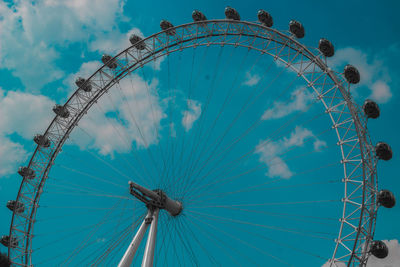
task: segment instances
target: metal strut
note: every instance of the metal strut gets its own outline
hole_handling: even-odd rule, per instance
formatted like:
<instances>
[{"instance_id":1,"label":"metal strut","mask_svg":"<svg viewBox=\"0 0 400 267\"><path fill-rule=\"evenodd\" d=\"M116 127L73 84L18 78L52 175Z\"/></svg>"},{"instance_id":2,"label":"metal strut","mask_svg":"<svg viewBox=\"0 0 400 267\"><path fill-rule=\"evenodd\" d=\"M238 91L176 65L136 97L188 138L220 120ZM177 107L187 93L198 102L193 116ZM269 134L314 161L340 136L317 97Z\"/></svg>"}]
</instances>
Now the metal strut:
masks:
<instances>
[{"instance_id":1,"label":"metal strut","mask_svg":"<svg viewBox=\"0 0 400 267\"><path fill-rule=\"evenodd\" d=\"M134 257L138 249L149 226L150 228L144 253L141 267L152 267L153 265L154 255L158 221L159 209L166 209L172 216L176 216L180 214L182 210L182 204L178 201L170 199L163 191L158 189L154 190L150 190L130 181L129 183L130 187L130 193L146 205L148 211L146 216L121 260L117 267L127 267L131 266Z\"/></svg>"},{"instance_id":2,"label":"metal strut","mask_svg":"<svg viewBox=\"0 0 400 267\"><path fill-rule=\"evenodd\" d=\"M134 256L146 232L149 225L150 225L153 218L152 210L148 210L148 212L140 227L129 246L121 260L119 264L118 263L118 267L127 267L131 266Z\"/></svg>"},{"instance_id":3,"label":"metal strut","mask_svg":"<svg viewBox=\"0 0 400 267\"><path fill-rule=\"evenodd\" d=\"M149 235L147 241L145 250L142 263L142 267L152 267L153 265L154 254L155 248L156 236L157 232L158 218L159 209L157 208L156 208L153 213L153 217L150 228Z\"/></svg>"}]
</instances>

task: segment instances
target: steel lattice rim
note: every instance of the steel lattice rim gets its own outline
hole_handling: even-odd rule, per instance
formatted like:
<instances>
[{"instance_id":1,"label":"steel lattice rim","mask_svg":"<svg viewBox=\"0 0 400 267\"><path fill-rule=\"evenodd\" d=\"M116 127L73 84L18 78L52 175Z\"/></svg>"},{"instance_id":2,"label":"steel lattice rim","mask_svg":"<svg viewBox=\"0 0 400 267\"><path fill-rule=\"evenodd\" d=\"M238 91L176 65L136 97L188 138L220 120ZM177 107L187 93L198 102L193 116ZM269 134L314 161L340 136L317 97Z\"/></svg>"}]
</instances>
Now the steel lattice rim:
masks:
<instances>
[{"instance_id":1,"label":"steel lattice rim","mask_svg":"<svg viewBox=\"0 0 400 267\"><path fill-rule=\"evenodd\" d=\"M27 208L23 214L13 213L10 229L10 236L16 237L21 247L9 248L9 257L13 264L24 266L31 266L31 258L33 229L40 196L52 164L67 138L82 117L99 98L129 73L159 57L187 48L208 45L228 45L245 47L271 55L299 74L313 90L324 105L337 134L345 174L343 180L345 191L343 199L343 214L336 244L331 260L332 266L337 262L343 262L350 266L365 266L368 256L368 246L373 236L377 209L376 200L377 187L376 168L376 160L371 142L366 129L366 122L358 106L350 98L348 82L328 67L325 58L319 53L314 53L289 35L274 29L266 27L260 24L243 21L225 20L210 20L190 23L174 27L175 35L167 34L168 30L160 32L143 39L146 46L145 51L137 50L133 44L113 58L118 64L117 70L113 71L104 65L86 80L95 89L88 93L78 88L65 104L71 114L67 119L56 116L44 133L52 143L48 149L38 146L30 159L28 167L36 171L36 176L33 180L23 179L16 200L25 204ZM349 205L354 204L353 198L361 193L362 202L353 214L346 212ZM325 103L325 99L340 92L342 99L339 103ZM324 82L321 91L315 85L322 77L331 79L333 86L326 88L329 84ZM356 134L356 138L340 132L341 125ZM343 116L335 117L335 111L343 115L346 107L351 114L349 119ZM359 212L357 224L350 223L351 218ZM344 235L344 230L349 227L354 229L350 234ZM254 46L261 39L263 48ZM344 144L352 146L350 153ZM290 54L282 54L286 47ZM339 254L340 249L349 253ZM357 165L351 170L349 165ZM218 41L211 41L215 36ZM362 175L355 175L362 170ZM311 74L307 72L314 68Z\"/></svg>"}]
</instances>

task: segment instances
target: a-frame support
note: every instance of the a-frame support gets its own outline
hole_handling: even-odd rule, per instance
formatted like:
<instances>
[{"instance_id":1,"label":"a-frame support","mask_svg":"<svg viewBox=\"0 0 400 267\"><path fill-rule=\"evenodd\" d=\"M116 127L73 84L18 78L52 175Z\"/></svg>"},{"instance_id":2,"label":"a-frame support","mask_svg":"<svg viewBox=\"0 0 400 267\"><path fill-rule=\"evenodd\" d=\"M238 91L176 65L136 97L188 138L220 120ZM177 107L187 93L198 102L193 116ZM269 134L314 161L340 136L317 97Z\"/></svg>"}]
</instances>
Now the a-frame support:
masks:
<instances>
[{"instance_id":1,"label":"a-frame support","mask_svg":"<svg viewBox=\"0 0 400 267\"><path fill-rule=\"evenodd\" d=\"M126 251L119 264L118 263L118 267L130 267L137 251L149 226L150 226L150 230L148 236L145 250L142 262L142 267L152 267L153 265L154 254L156 237L157 231L158 217L159 209L157 208L155 209L149 209L147 214L129 246Z\"/></svg>"},{"instance_id":2,"label":"a-frame support","mask_svg":"<svg viewBox=\"0 0 400 267\"><path fill-rule=\"evenodd\" d=\"M163 191L158 189L154 190L150 190L130 181L129 183L130 187L130 193L146 205L149 211L127 249L118 266L119 267L129 267L131 266L135 255L149 226L150 228L144 253L142 263L142 267L152 267L153 265L154 255L158 221L158 217L160 209L166 209L172 216L176 216L180 214L182 210L182 204L178 201L170 199Z\"/></svg>"}]
</instances>

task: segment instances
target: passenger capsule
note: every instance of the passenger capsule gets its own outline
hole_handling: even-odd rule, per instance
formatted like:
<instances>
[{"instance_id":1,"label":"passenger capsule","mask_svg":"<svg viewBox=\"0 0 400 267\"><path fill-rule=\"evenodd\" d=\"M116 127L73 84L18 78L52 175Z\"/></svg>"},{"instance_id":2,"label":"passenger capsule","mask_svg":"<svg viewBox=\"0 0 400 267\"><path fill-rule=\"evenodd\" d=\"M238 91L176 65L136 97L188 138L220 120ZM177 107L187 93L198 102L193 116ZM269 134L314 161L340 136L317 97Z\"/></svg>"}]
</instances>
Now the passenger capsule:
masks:
<instances>
[{"instance_id":1,"label":"passenger capsule","mask_svg":"<svg viewBox=\"0 0 400 267\"><path fill-rule=\"evenodd\" d=\"M326 57L332 57L334 54L334 47L330 41L326 39L322 38L321 40L320 38L318 49L319 47L320 52Z\"/></svg>"},{"instance_id":2,"label":"passenger capsule","mask_svg":"<svg viewBox=\"0 0 400 267\"><path fill-rule=\"evenodd\" d=\"M362 109L363 107L364 114L369 118L374 118L372 119L378 118L380 114L380 110L378 104L375 102L371 100L367 99L364 103Z\"/></svg>"},{"instance_id":3,"label":"passenger capsule","mask_svg":"<svg viewBox=\"0 0 400 267\"><path fill-rule=\"evenodd\" d=\"M289 22L289 31L297 37L295 38L303 38L305 35L305 30L303 26L300 22L293 20Z\"/></svg>"},{"instance_id":4,"label":"passenger capsule","mask_svg":"<svg viewBox=\"0 0 400 267\"><path fill-rule=\"evenodd\" d=\"M228 7L225 8L225 13L226 19L235 20L240 20L240 16L238 12L233 8L228 6Z\"/></svg>"},{"instance_id":5,"label":"passenger capsule","mask_svg":"<svg viewBox=\"0 0 400 267\"><path fill-rule=\"evenodd\" d=\"M70 114L67 108L64 106L56 104L53 108L53 110L55 113L57 115L63 118L68 118Z\"/></svg>"},{"instance_id":6,"label":"passenger capsule","mask_svg":"<svg viewBox=\"0 0 400 267\"><path fill-rule=\"evenodd\" d=\"M194 10L192 13L192 17L194 22L205 21L207 20L206 16L201 12L197 10Z\"/></svg>"},{"instance_id":7,"label":"passenger capsule","mask_svg":"<svg viewBox=\"0 0 400 267\"><path fill-rule=\"evenodd\" d=\"M38 134L34 136L34 141L37 145L47 148L50 146L50 141L46 136L39 134Z\"/></svg>"},{"instance_id":8,"label":"passenger capsule","mask_svg":"<svg viewBox=\"0 0 400 267\"><path fill-rule=\"evenodd\" d=\"M5 267L10 267L11 265L11 263L7 255L2 253L0 253L0 266Z\"/></svg>"},{"instance_id":9,"label":"passenger capsule","mask_svg":"<svg viewBox=\"0 0 400 267\"><path fill-rule=\"evenodd\" d=\"M173 29L173 24L166 20L162 20L160 23L160 28L164 31L166 31L166 34L169 35L175 35L176 33L175 29Z\"/></svg>"},{"instance_id":10,"label":"passenger capsule","mask_svg":"<svg viewBox=\"0 0 400 267\"><path fill-rule=\"evenodd\" d=\"M135 34L132 34L129 39L130 43L138 50L144 50L146 48L146 44L144 43L142 38L139 36Z\"/></svg>"},{"instance_id":11,"label":"passenger capsule","mask_svg":"<svg viewBox=\"0 0 400 267\"><path fill-rule=\"evenodd\" d=\"M104 54L101 59L104 65L108 66L110 69L114 69L117 68L117 63L116 65L115 59L113 59L110 55Z\"/></svg>"},{"instance_id":12,"label":"passenger capsule","mask_svg":"<svg viewBox=\"0 0 400 267\"><path fill-rule=\"evenodd\" d=\"M371 254L378 258L382 259L386 257L387 257L388 253L388 248L384 242L376 240L377 241L372 241L371 244L370 250Z\"/></svg>"},{"instance_id":13,"label":"passenger capsule","mask_svg":"<svg viewBox=\"0 0 400 267\"><path fill-rule=\"evenodd\" d=\"M382 142L378 142L375 147L376 156L380 159L384 160L386 161L391 159L392 157L392 150L390 146L386 143Z\"/></svg>"},{"instance_id":14,"label":"passenger capsule","mask_svg":"<svg viewBox=\"0 0 400 267\"><path fill-rule=\"evenodd\" d=\"M257 15L258 17L259 22L268 27L272 27L273 25L273 21L272 17L269 13L264 10L259 10Z\"/></svg>"},{"instance_id":15,"label":"passenger capsule","mask_svg":"<svg viewBox=\"0 0 400 267\"><path fill-rule=\"evenodd\" d=\"M15 237L14 237L10 239L9 236L5 236L7 235L3 236L2 236L0 240L0 243L7 247L14 248L16 248L18 246L18 242Z\"/></svg>"},{"instance_id":16,"label":"passenger capsule","mask_svg":"<svg viewBox=\"0 0 400 267\"><path fill-rule=\"evenodd\" d=\"M379 204L384 207L387 208L391 208L395 206L395 197L393 193L391 191L387 190L381 190L378 194L377 199Z\"/></svg>"},{"instance_id":17,"label":"passenger capsule","mask_svg":"<svg viewBox=\"0 0 400 267\"><path fill-rule=\"evenodd\" d=\"M25 208L24 210L24 204L20 202L13 200L9 200L6 205L8 209L17 213L21 213L24 212Z\"/></svg>"},{"instance_id":18,"label":"passenger capsule","mask_svg":"<svg viewBox=\"0 0 400 267\"><path fill-rule=\"evenodd\" d=\"M360 74L359 72L354 66L350 65L346 65L344 69L344 75L346 79L349 83L356 84L360 81Z\"/></svg>"},{"instance_id":19,"label":"passenger capsule","mask_svg":"<svg viewBox=\"0 0 400 267\"><path fill-rule=\"evenodd\" d=\"M75 82L76 85L81 89L86 92L90 92L92 89L92 88L91 84L84 79L85 78L79 77L78 77Z\"/></svg>"},{"instance_id":20,"label":"passenger capsule","mask_svg":"<svg viewBox=\"0 0 400 267\"><path fill-rule=\"evenodd\" d=\"M31 179L35 178L35 172L31 169L27 167L19 167L18 171L18 175L19 174L23 177L27 179Z\"/></svg>"}]
</instances>

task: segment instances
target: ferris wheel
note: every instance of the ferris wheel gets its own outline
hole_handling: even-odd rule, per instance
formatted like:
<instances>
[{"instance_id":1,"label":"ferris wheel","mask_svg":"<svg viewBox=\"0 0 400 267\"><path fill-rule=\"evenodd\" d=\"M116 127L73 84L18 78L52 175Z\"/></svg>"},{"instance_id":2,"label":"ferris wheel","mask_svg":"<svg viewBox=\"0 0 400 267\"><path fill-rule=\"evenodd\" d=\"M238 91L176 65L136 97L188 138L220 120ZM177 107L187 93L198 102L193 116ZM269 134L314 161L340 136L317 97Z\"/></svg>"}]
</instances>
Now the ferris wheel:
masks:
<instances>
[{"instance_id":1,"label":"ferris wheel","mask_svg":"<svg viewBox=\"0 0 400 267\"><path fill-rule=\"evenodd\" d=\"M368 119L377 119L381 112L373 100L365 100L362 106L356 104L350 94L352 87L362 78L355 66L347 65L338 73L327 66L335 51L328 39L319 39L318 48L311 48L298 42L306 34L301 22L291 20L288 31L274 30L272 16L262 9L258 13L258 22L243 21L235 9L227 6L224 19L208 19L199 10L192 13L193 22L177 26L163 19L160 24L162 31L145 38L134 34L129 38L130 46L115 56L102 55L102 65L91 76L76 78L76 89L65 104L53 107L55 117L44 133L36 135L33 139L37 146L28 164L17 171L23 178L16 199L8 201L7 206L12 212L10 232L1 238L1 243L8 247L8 258L13 266L98 266L157 265L161 266L224 265L297 266L304 262L312 266L366 266L369 257L385 258L389 252L384 242L373 239L378 207L392 208L396 203L393 193L378 188L377 171L378 160L390 160L393 152L385 142L372 143L367 128Z\"/></svg>"}]
</instances>

